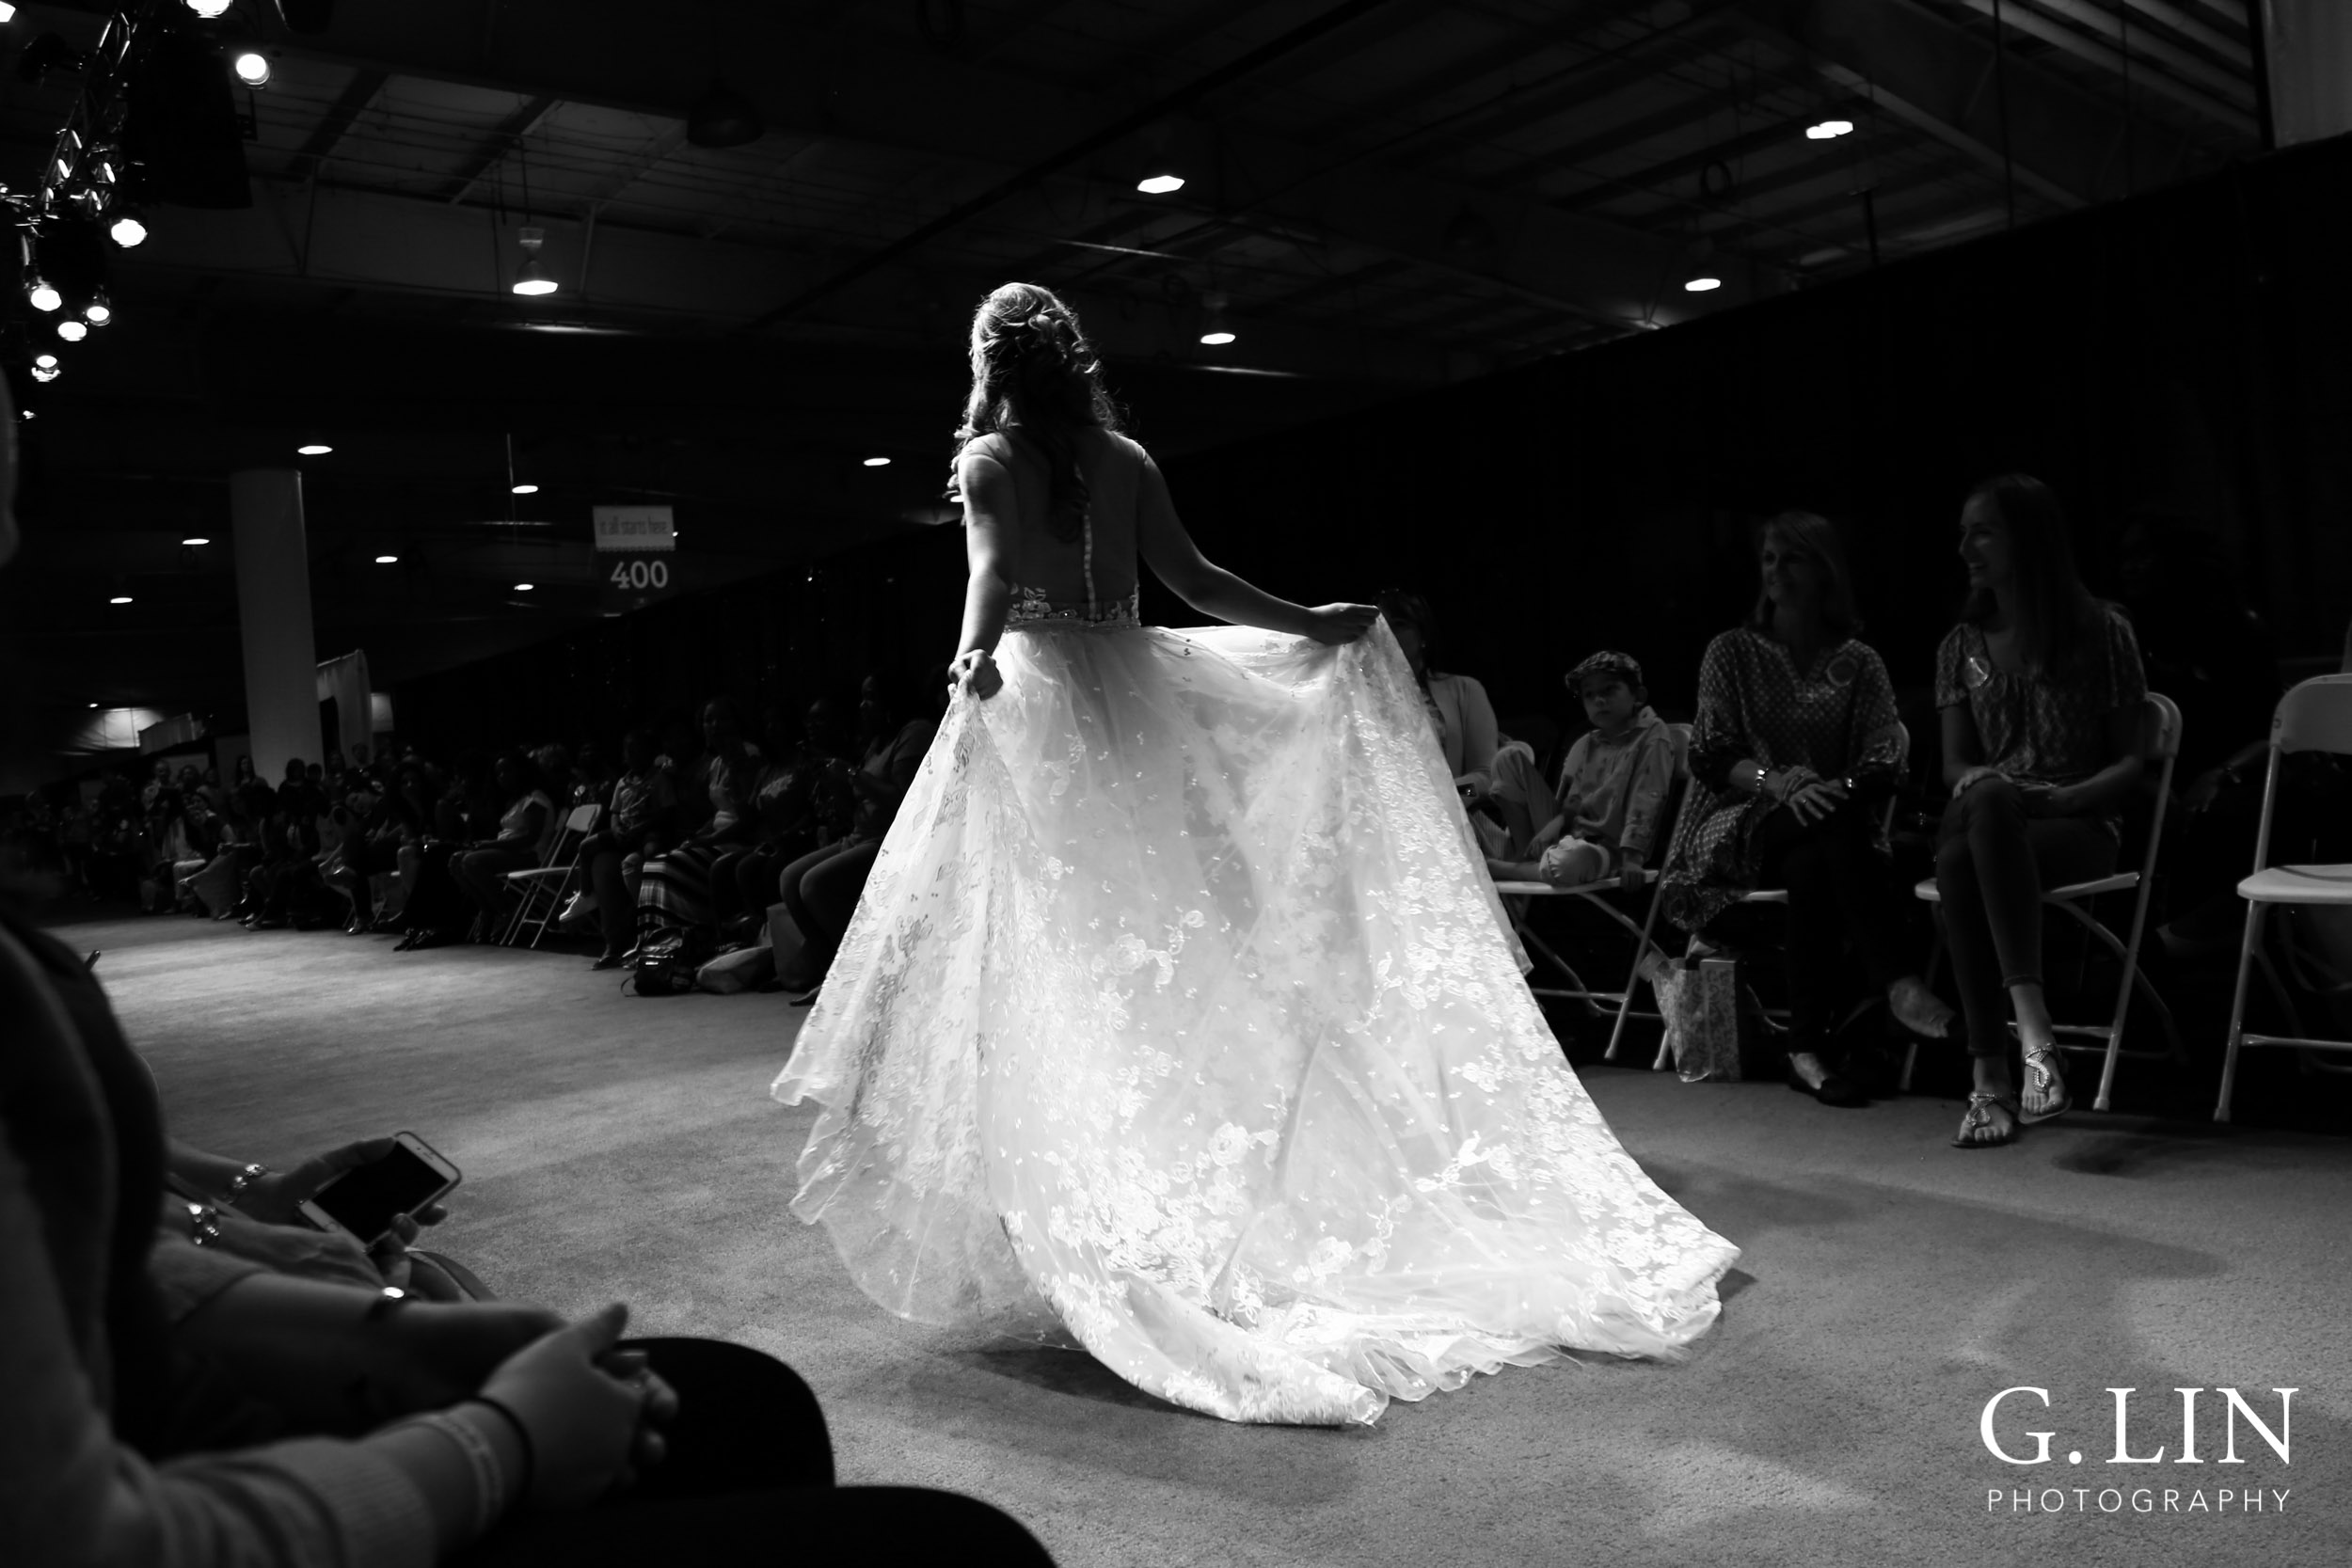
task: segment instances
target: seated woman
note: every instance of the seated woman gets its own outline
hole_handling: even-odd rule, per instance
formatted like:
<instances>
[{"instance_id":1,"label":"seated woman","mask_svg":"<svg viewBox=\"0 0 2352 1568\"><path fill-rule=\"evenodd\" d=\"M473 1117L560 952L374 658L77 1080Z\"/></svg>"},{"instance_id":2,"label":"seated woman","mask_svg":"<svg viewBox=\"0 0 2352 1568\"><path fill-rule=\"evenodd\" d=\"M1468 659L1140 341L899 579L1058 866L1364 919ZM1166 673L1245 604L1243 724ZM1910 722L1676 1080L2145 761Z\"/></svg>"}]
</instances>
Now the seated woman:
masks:
<instances>
[{"instance_id":1,"label":"seated woman","mask_svg":"<svg viewBox=\"0 0 2352 1568\"><path fill-rule=\"evenodd\" d=\"M1470 676L1438 671L1433 664L1438 635L1433 612L1421 595L1393 588L1379 594L1378 605L1421 688L1451 774L1466 806L1475 809L1486 803L1494 788L1492 763L1500 745L1500 735L1492 705L1481 682ZM1490 852L1503 848L1503 840L1484 814L1472 816Z\"/></svg>"},{"instance_id":2,"label":"seated woman","mask_svg":"<svg viewBox=\"0 0 2352 1568\"><path fill-rule=\"evenodd\" d=\"M1761 590L1749 624L1713 639L1704 656L1690 766L1692 791L1659 885L1666 916L1686 932L1723 934L1717 923L1752 890L1778 886L1788 890L1786 960L1791 1021L1787 1041L1791 1086L1833 1106L1865 1104L1862 1089L1822 1060L1836 1023L1846 942L1851 937L1870 988L1883 992L1896 1021L1920 1036L1945 1038L1954 1015L1926 989L1903 950L1904 908L1893 884L1878 808L1898 783L1904 752L1892 688L1878 654L1861 641L1843 547L1829 522L1811 513L1788 512L1773 517L1763 532L1759 558Z\"/></svg>"},{"instance_id":3,"label":"seated woman","mask_svg":"<svg viewBox=\"0 0 2352 1568\"><path fill-rule=\"evenodd\" d=\"M713 903L721 924L743 935L755 928L775 898L782 867L817 847L815 809L817 763L805 742L795 736L784 711L778 708L768 713L764 738L766 759L750 800L750 838L721 856L712 872Z\"/></svg>"},{"instance_id":4,"label":"seated woman","mask_svg":"<svg viewBox=\"0 0 2352 1568\"><path fill-rule=\"evenodd\" d=\"M707 816L673 848L642 863L637 900L637 922L640 933L682 928L714 933L718 916L711 893L711 871L723 853L751 837L747 811L759 763L758 752L744 742L738 709L731 700L723 697L707 700L700 712L705 753L682 797L686 810L707 807Z\"/></svg>"},{"instance_id":5,"label":"seated woman","mask_svg":"<svg viewBox=\"0 0 2352 1568\"><path fill-rule=\"evenodd\" d=\"M620 967L634 941L635 909L644 860L661 853L673 831L678 803L669 772L656 765L656 741L651 730L629 730L622 741L623 770L611 788L603 825L582 844L581 859L586 883L594 896L603 934L603 952L591 967L601 970Z\"/></svg>"},{"instance_id":6,"label":"seated woman","mask_svg":"<svg viewBox=\"0 0 2352 1568\"><path fill-rule=\"evenodd\" d=\"M506 874L543 865L549 847L562 829L562 819L545 785L537 762L528 753L518 751L501 755L493 766L493 778L502 805L495 837L475 841L449 861L450 875L480 911L479 930L490 941L509 906L511 892Z\"/></svg>"},{"instance_id":7,"label":"seated woman","mask_svg":"<svg viewBox=\"0 0 2352 1568\"><path fill-rule=\"evenodd\" d=\"M432 804L431 828L420 844L400 850L400 873L405 895L399 922L406 933L395 951L429 948L461 937L478 912L475 903L452 872L456 856L492 841L497 834L500 804L492 772L477 755L460 756L447 784Z\"/></svg>"},{"instance_id":8,"label":"seated woman","mask_svg":"<svg viewBox=\"0 0 2352 1568\"><path fill-rule=\"evenodd\" d=\"M937 731L948 692L944 666L911 684L899 670L886 668L866 676L861 687L858 760L847 779L856 804L848 835L788 863L778 877L779 893L805 942L800 955L779 977L787 989L802 990L801 1003L811 1001L847 929L885 834Z\"/></svg>"},{"instance_id":9,"label":"seated woman","mask_svg":"<svg viewBox=\"0 0 2352 1568\"><path fill-rule=\"evenodd\" d=\"M2029 476L2011 474L1979 483L1962 508L1960 551L1969 584L1969 600L1937 655L1936 699L1942 714L1945 780L1951 791L1940 832L1936 870L1947 943L1966 1021L1975 1085L1955 1143L1971 1148L2007 1144L2022 1125L2044 1121L2072 1108L2042 979L2042 888L2095 879L2112 871L2121 839L2120 808L2141 780L2139 739L2147 685L2132 626L2122 611L2090 596L2077 577L2065 516L2053 492ZM2013 1092L2007 1024L2014 1015L2027 1078L2022 1099Z\"/></svg>"},{"instance_id":10,"label":"seated woman","mask_svg":"<svg viewBox=\"0 0 2352 1568\"><path fill-rule=\"evenodd\" d=\"M357 935L380 928L373 904L373 879L380 876L398 877L404 847L421 843L429 804L421 769L405 768L393 786L373 796L365 817L344 840L340 863L328 878L352 902L346 929Z\"/></svg>"}]
</instances>

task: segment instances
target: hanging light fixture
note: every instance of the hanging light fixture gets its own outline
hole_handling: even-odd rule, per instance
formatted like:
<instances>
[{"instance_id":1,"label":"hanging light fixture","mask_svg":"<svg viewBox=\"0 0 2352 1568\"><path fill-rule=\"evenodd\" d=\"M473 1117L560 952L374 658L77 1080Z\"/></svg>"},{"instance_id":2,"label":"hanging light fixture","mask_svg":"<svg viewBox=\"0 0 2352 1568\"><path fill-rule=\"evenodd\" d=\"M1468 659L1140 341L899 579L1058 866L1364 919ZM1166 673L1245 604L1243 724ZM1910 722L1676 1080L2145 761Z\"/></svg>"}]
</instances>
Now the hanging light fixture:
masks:
<instances>
[{"instance_id":1,"label":"hanging light fixture","mask_svg":"<svg viewBox=\"0 0 2352 1568\"><path fill-rule=\"evenodd\" d=\"M512 284L512 292L519 295L541 296L556 292L559 284L546 273L540 255L544 243L544 229L527 225L519 230L519 243L525 254L525 259Z\"/></svg>"},{"instance_id":2,"label":"hanging light fixture","mask_svg":"<svg viewBox=\"0 0 2352 1568\"><path fill-rule=\"evenodd\" d=\"M1809 139L1818 140L1834 139L1850 134L1855 129L1851 121L1840 119L1829 119L1808 125L1804 135Z\"/></svg>"},{"instance_id":3,"label":"hanging light fixture","mask_svg":"<svg viewBox=\"0 0 2352 1568\"><path fill-rule=\"evenodd\" d=\"M28 279L26 287L27 299L34 309L46 312L58 310L63 303L62 295L58 290L36 274Z\"/></svg>"},{"instance_id":4,"label":"hanging light fixture","mask_svg":"<svg viewBox=\"0 0 2352 1568\"><path fill-rule=\"evenodd\" d=\"M103 288L95 292L90 301L84 309L82 314L84 320L91 325L103 326L112 321L111 306L106 293Z\"/></svg>"},{"instance_id":5,"label":"hanging light fixture","mask_svg":"<svg viewBox=\"0 0 2352 1568\"><path fill-rule=\"evenodd\" d=\"M1211 291L1202 296L1207 314L1198 341L1206 346L1222 346L1233 342L1236 337L1225 316L1226 296L1222 292Z\"/></svg>"},{"instance_id":6,"label":"hanging light fixture","mask_svg":"<svg viewBox=\"0 0 2352 1568\"><path fill-rule=\"evenodd\" d=\"M1136 188L1141 193L1152 195L1171 194L1183 188L1186 182L1183 176L1169 172L1159 172L1146 175L1137 182Z\"/></svg>"},{"instance_id":7,"label":"hanging light fixture","mask_svg":"<svg viewBox=\"0 0 2352 1568\"><path fill-rule=\"evenodd\" d=\"M268 85L273 73L267 57L256 51L246 51L237 55L232 61L232 69L239 81L249 88L262 88Z\"/></svg>"},{"instance_id":8,"label":"hanging light fixture","mask_svg":"<svg viewBox=\"0 0 2352 1568\"><path fill-rule=\"evenodd\" d=\"M37 381L45 383L56 380L61 372L61 367L55 356L45 355L36 360L31 369L31 373Z\"/></svg>"},{"instance_id":9,"label":"hanging light fixture","mask_svg":"<svg viewBox=\"0 0 2352 1568\"><path fill-rule=\"evenodd\" d=\"M138 246L148 236L148 230L142 215L135 208L122 207L118 209L108 230L109 236L118 246L127 249Z\"/></svg>"},{"instance_id":10,"label":"hanging light fixture","mask_svg":"<svg viewBox=\"0 0 2352 1568\"><path fill-rule=\"evenodd\" d=\"M76 319L68 319L58 323L56 328L57 335L63 341L77 342L87 338L89 329L86 324Z\"/></svg>"},{"instance_id":11,"label":"hanging light fixture","mask_svg":"<svg viewBox=\"0 0 2352 1568\"><path fill-rule=\"evenodd\" d=\"M186 7L199 18L206 20L216 20L231 8L232 0L185 0Z\"/></svg>"}]
</instances>

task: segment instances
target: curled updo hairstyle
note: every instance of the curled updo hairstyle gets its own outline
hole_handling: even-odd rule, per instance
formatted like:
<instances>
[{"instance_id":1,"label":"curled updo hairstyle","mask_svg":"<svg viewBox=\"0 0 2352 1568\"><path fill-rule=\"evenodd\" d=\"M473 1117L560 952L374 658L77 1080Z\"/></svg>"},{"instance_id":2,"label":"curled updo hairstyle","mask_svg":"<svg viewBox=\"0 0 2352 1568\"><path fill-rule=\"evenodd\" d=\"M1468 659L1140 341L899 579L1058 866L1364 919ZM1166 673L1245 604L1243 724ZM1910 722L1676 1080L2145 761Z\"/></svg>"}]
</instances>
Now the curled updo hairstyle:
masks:
<instances>
[{"instance_id":1,"label":"curled updo hairstyle","mask_svg":"<svg viewBox=\"0 0 2352 1568\"><path fill-rule=\"evenodd\" d=\"M959 455L976 437L1006 430L1033 444L1046 462L1050 480L1048 526L1057 537L1070 541L1081 533L1089 500L1089 488L1077 457L1074 436L1085 427L1119 430L1117 412L1102 382L1100 361L1073 311L1045 287L1019 282L1001 285L983 301L973 321L969 344L973 381L956 443Z\"/></svg>"}]
</instances>

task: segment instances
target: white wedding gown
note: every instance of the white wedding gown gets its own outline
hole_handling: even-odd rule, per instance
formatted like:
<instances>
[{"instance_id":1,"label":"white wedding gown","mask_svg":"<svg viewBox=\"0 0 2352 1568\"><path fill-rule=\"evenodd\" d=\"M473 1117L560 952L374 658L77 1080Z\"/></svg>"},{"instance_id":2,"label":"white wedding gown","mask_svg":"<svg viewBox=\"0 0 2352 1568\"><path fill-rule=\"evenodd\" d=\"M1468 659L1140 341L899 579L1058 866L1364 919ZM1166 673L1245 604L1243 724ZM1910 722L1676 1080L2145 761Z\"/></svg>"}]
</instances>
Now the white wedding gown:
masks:
<instances>
[{"instance_id":1,"label":"white wedding gown","mask_svg":"<svg viewBox=\"0 0 2352 1568\"><path fill-rule=\"evenodd\" d=\"M1153 1395L1232 1420L1332 1424L1374 1421L1391 1398L1416 1400L1506 1364L1534 1365L1572 1350L1672 1357L1717 1318L1716 1282L1738 1252L1661 1191L1620 1147L1567 1064L1532 997L1408 667L1385 625L1344 648L1240 627L1178 631L1139 627L1131 598L1099 611L1015 623L997 650L1004 689L986 702L960 694L895 818L838 958L773 1094L823 1105L801 1162L796 1214L826 1226L858 1284L888 1309L924 1323L982 1325L1077 1345Z\"/></svg>"}]
</instances>

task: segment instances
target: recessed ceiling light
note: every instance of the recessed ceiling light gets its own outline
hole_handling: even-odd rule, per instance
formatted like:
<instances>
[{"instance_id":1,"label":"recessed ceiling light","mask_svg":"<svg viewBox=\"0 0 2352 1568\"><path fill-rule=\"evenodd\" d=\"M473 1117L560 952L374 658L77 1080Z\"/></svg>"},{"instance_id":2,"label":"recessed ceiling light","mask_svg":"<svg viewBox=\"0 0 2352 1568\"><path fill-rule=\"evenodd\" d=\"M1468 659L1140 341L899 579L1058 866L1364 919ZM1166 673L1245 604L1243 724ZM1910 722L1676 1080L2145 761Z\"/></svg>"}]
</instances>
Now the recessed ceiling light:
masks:
<instances>
[{"instance_id":1,"label":"recessed ceiling light","mask_svg":"<svg viewBox=\"0 0 2352 1568\"><path fill-rule=\"evenodd\" d=\"M309 443L297 448L298 455L316 456L328 454L334 450L330 445L320 443Z\"/></svg>"},{"instance_id":2,"label":"recessed ceiling light","mask_svg":"<svg viewBox=\"0 0 2352 1568\"><path fill-rule=\"evenodd\" d=\"M1186 182L1184 177L1170 173L1163 173L1147 177L1138 181L1136 188L1140 192L1152 195L1170 194L1182 188Z\"/></svg>"},{"instance_id":3,"label":"recessed ceiling light","mask_svg":"<svg viewBox=\"0 0 2352 1568\"><path fill-rule=\"evenodd\" d=\"M524 483L514 484L511 488L512 493L516 495L530 495L538 493L540 487L536 483Z\"/></svg>"},{"instance_id":4,"label":"recessed ceiling light","mask_svg":"<svg viewBox=\"0 0 2352 1568\"><path fill-rule=\"evenodd\" d=\"M211 542L208 536L192 536L182 539L181 543L184 546L199 546L209 545Z\"/></svg>"},{"instance_id":5,"label":"recessed ceiling light","mask_svg":"<svg viewBox=\"0 0 2352 1568\"><path fill-rule=\"evenodd\" d=\"M889 466L892 459L886 456L871 456L863 460L863 466L869 467L876 467Z\"/></svg>"},{"instance_id":6,"label":"recessed ceiling light","mask_svg":"<svg viewBox=\"0 0 2352 1568\"><path fill-rule=\"evenodd\" d=\"M93 702L87 705L90 709L95 709L99 708L101 705L95 702Z\"/></svg>"},{"instance_id":7,"label":"recessed ceiling light","mask_svg":"<svg viewBox=\"0 0 2352 1568\"><path fill-rule=\"evenodd\" d=\"M1696 293L1712 292L1722 287L1722 279L1712 276L1699 276L1689 279L1684 286L1686 292Z\"/></svg>"},{"instance_id":8,"label":"recessed ceiling light","mask_svg":"<svg viewBox=\"0 0 2352 1568\"><path fill-rule=\"evenodd\" d=\"M387 564L397 563L400 558L395 554L388 554L376 555L373 559L375 564Z\"/></svg>"},{"instance_id":9,"label":"recessed ceiling light","mask_svg":"<svg viewBox=\"0 0 2352 1568\"><path fill-rule=\"evenodd\" d=\"M111 597L108 602L112 605L126 605L134 602L132 596L125 594L119 594Z\"/></svg>"},{"instance_id":10,"label":"recessed ceiling light","mask_svg":"<svg viewBox=\"0 0 2352 1568\"><path fill-rule=\"evenodd\" d=\"M513 584L515 592L529 592L533 590L535 585L528 581Z\"/></svg>"},{"instance_id":11,"label":"recessed ceiling light","mask_svg":"<svg viewBox=\"0 0 2352 1568\"><path fill-rule=\"evenodd\" d=\"M1220 328L1202 333L1199 341L1204 345L1220 346L1232 343L1235 341L1235 334L1230 330Z\"/></svg>"},{"instance_id":12,"label":"recessed ceiling light","mask_svg":"<svg viewBox=\"0 0 2352 1568\"><path fill-rule=\"evenodd\" d=\"M1804 134L1808 139L1820 140L1833 139L1851 133L1854 127L1851 121L1844 119L1826 119L1807 127Z\"/></svg>"}]
</instances>

